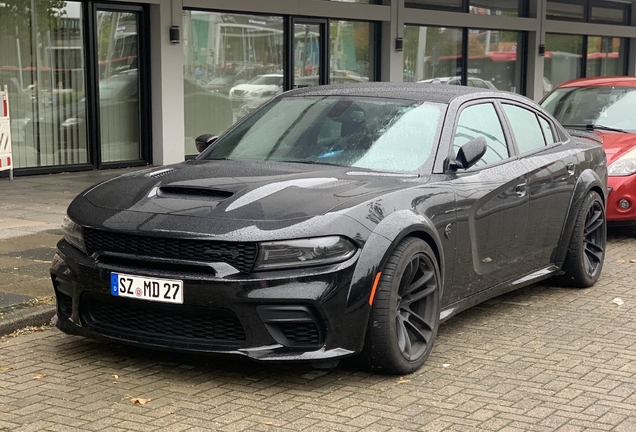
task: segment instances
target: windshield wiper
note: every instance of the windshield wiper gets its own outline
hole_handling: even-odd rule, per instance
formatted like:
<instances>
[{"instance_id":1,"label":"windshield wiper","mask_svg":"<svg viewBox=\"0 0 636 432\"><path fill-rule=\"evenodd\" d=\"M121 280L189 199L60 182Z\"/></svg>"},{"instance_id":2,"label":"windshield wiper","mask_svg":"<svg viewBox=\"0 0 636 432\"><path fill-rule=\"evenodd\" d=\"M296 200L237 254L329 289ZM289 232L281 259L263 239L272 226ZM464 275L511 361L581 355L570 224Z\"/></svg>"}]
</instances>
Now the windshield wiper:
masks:
<instances>
[{"instance_id":1,"label":"windshield wiper","mask_svg":"<svg viewBox=\"0 0 636 432\"><path fill-rule=\"evenodd\" d=\"M584 126L587 131L601 130L611 131L623 133L629 133L626 131L621 129L609 127L607 126L595 124L588 124Z\"/></svg>"},{"instance_id":2,"label":"windshield wiper","mask_svg":"<svg viewBox=\"0 0 636 432\"><path fill-rule=\"evenodd\" d=\"M302 160L272 160L272 161L285 163L289 163L310 164L314 164L327 165L338 166L340 165L326 162L319 161L303 160Z\"/></svg>"}]
</instances>

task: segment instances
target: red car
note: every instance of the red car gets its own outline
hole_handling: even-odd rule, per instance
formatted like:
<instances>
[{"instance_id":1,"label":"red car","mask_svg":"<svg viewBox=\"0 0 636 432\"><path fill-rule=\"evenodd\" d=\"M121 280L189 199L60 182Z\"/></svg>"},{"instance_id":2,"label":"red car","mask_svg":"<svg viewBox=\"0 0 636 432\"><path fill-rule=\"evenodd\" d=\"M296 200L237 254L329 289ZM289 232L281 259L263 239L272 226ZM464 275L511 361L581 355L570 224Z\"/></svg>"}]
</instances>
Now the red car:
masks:
<instances>
[{"instance_id":1,"label":"red car","mask_svg":"<svg viewBox=\"0 0 636 432\"><path fill-rule=\"evenodd\" d=\"M567 128L593 132L602 138L608 165L608 186L611 190L606 209L608 222L636 222L636 77L618 77L586 78L574 80L561 84L542 101L541 105Z\"/></svg>"}]
</instances>

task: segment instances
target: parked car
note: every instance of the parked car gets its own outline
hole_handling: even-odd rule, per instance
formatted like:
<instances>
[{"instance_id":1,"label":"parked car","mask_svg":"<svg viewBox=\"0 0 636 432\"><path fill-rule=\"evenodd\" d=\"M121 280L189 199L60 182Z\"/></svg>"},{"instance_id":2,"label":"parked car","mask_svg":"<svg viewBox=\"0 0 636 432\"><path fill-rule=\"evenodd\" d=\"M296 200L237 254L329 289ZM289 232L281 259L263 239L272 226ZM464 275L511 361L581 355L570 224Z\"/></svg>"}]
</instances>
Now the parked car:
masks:
<instances>
[{"instance_id":1,"label":"parked car","mask_svg":"<svg viewBox=\"0 0 636 432\"><path fill-rule=\"evenodd\" d=\"M63 332L164 349L242 356L261 361L312 361L325 368L345 357L359 355L359 362L381 372L403 374L418 370L431 351L440 323L461 311L500 294L555 276L574 287L589 287L597 281L603 265L605 246L606 161L602 147L596 141L569 135L550 115L526 98L514 94L451 86L442 92L435 86L385 82L296 89L275 97L218 138L210 135L197 138L204 149L196 160L129 173L87 190L71 202L51 270L57 303L57 325Z\"/></svg>"},{"instance_id":2,"label":"parked car","mask_svg":"<svg viewBox=\"0 0 636 432\"><path fill-rule=\"evenodd\" d=\"M451 85L461 85L461 77L456 76L454 77L444 77L434 78L418 81L420 83L433 83ZM467 86L479 88L496 90L496 87L489 81L474 77L467 77Z\"/></svg>"},{"instance_id":3,"label":"parked car","mask_svg":"<svg viewBox=\"0 0 636 432\"><path fill-rule=\"evenodd\" d=\"M264 74L256 77L248 83L235 86L230 89L229 96L233 109L239 109L244 100L245 96L249 93L254 95L255 94L271 93L271 96L283 88L283 74Z\"/></svg>"},{"instance_id":4,"label":"parked car","mask_svg":"<svg viewBox=\"0 0 636 432\"><path fill-rule=\"evenodd\" d=\"M633 224L636 220L636 114L636 77L608 77L604 78L590 78L574 80L561 84L541 102L542 106L551 113L567 128L592 132L602 138L608 161L608 186L611 191L608 199L607 214L608 222Z\"/></svg>"},{"instance_id":5,"label":"parked car","mask_svg":"<svg viewBox=\"0 0 636 432\"><path fill-rule=\"evenodd\" d=\"M60 158L64 161L64 152L86 148L87 133L86 110L86 99L82 98L46 107L39 112L39 119L31 119L24 125L26 141L41 153L60 153ZM100 108L100 117L102 126L108 129L108 140L112 142L137 142L139 138L138 120L139 114L139 92L137 74L134 72L116 75L100 81L99 86ZM205 132L220 134L232 125L232 111L228 96L208 91L190 80L184 79L184 101L189 113L185 118L185 129L188 136L195 137Z\"/></svg>"}]
</instances>

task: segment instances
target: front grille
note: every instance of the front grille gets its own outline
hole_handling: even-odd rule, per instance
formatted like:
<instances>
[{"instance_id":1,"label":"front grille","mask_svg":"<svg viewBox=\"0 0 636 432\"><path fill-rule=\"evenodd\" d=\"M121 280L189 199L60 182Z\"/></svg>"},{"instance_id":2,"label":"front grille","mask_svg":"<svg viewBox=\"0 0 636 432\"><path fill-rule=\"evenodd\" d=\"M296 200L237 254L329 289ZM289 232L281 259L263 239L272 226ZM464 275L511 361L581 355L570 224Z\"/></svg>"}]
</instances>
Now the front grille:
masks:
<instances>
[{"instance_id":1,"label":"front grille","mask_svg":"<svg viewBox=\"0 0 636 432\"><path fill-rule=\"evenodd\" d=\"M289 341L296 345L318 345L320 341L319 333L315 323L311 322L312 323L292 323L278 324L281 331Z\"/></svg>"},{"instance_id":2,"label":"front grille","mask_svg":"<svg viewBox=\"0 0 636 432\"><path fill-rule=\"evenodd\" d=\"M192 344L238 346L246 340L245 332L237 316L228 310L158 303L90 293L84 293L81 298L80 309L81 318L84 324L106 334L115 334L123 339L137 340L141 338L150 339L159 344L168 343L172 346Z\"/></svg>"},{"instance_id":3,"label":"front grille","mask_svg":"<svg viewBox=\"0 0 636 432\"><path fill-rule=\"evenodd\" d=\"M89 255L96 252L103 253L120 253L124 254L159 258L176 259L189 261L224 262L243 272L250 272L255 262L258 250L256 243L241 243L219 242L203 240L181 239L157 237L147 237L85 228L84 233L85 246Z\"/></svg>"}]
</instances>

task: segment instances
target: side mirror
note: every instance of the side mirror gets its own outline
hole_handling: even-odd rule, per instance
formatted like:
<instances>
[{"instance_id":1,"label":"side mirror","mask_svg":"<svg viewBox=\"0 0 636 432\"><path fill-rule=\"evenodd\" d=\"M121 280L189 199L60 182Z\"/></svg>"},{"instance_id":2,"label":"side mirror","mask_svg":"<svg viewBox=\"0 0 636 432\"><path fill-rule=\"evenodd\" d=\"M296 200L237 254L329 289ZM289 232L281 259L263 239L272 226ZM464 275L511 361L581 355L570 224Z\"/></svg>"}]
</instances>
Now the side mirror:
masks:
<instances>
[{"instance_id":1,"label":"side mirror","mask_svg":"<svg viewBox=\"0 0 636 432\"><path fill-rule=\"evenodd\" d=\"M455 161L451 161L450 168L455 170L460 168L463 169L467 169L474 165L478 161L480 160L487 150L487 144L484 137L480 136L468 142L461 146L456 157Z\"/></svg>"},{"instance_id":2,"label":"side mirror","mask_svg":"<svg viewBox=\"0 0 636 432\"><path fill-rule=\"evenodd\" d=\"M198 136L195 140L195 144L198 152L201 153L218 139L218 136L210 134L205 134Z\"/></svg>"}]
</instances>

